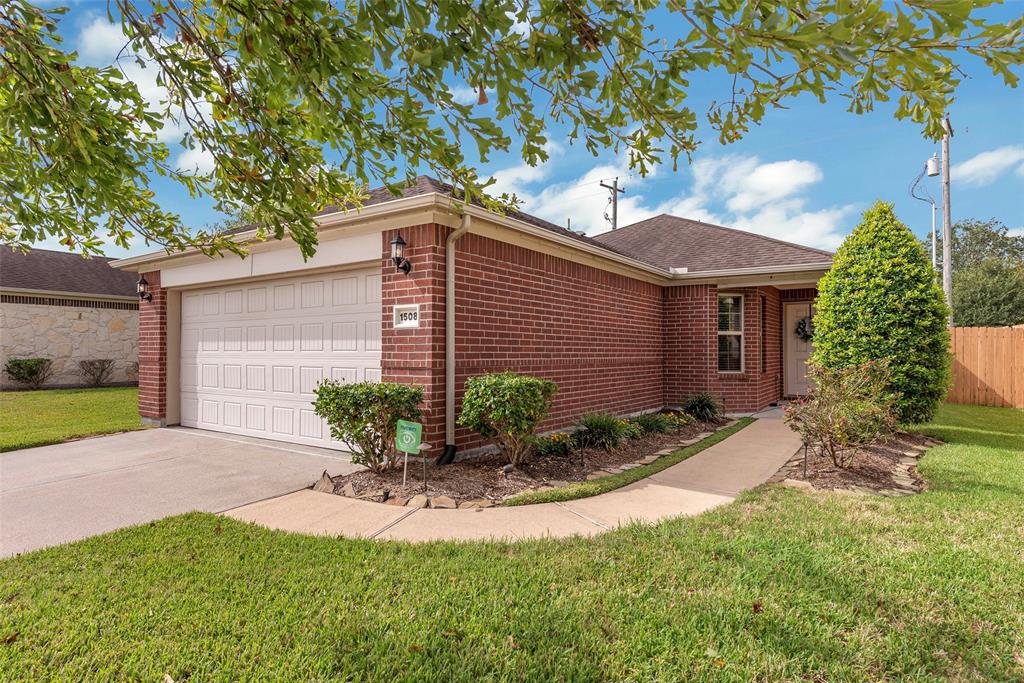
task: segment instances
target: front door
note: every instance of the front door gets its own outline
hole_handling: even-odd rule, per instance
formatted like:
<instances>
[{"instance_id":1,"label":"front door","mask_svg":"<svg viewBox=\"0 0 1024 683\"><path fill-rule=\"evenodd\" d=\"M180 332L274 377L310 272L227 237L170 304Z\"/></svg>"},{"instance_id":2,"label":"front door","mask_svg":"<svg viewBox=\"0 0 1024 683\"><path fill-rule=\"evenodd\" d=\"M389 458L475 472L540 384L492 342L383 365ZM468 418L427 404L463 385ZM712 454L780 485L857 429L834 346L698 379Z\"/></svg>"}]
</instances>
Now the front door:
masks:
<instances>
[{"instance_id":1,"label":"front door","mask_svg":"<svg viewBox=\"0 0 1024 683\"><path fill-rule=\"evenodd\" d=\"M813 302L801 302L799 303L786 303L784 307L784 328L783 332L784 346L784 395L789 396L802 396L810 393L810 384L807 378L807 361L814 349L811 341L803 339L797 331L800 321L813 315Z\"/></svg>"}]
</instances>

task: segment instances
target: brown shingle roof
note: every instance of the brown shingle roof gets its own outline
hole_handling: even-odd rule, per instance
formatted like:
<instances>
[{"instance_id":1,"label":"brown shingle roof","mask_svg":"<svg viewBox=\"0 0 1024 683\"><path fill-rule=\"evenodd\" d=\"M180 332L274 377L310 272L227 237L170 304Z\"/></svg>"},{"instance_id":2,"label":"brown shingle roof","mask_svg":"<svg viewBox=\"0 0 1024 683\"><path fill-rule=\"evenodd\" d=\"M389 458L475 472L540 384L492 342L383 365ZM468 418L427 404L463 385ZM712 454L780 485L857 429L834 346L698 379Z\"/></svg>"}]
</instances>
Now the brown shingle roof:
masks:
<instances>
[{"instance_id":1,"label":"brown shingle roof","mask_svg":"<svg viewBox=\"0 0 1024 683\"><path fill-rule=\"evenodd\" d=\"M133 273L116 270L108 265L113 259L99 257L85 258L79 254L39 249L33 249L26 253L0 245L0 288L32 290L113 296L134 296L137 276Z\"/></svg>"},{"instance_id":2,"label":"brown shingle roof","mask_svg":"<svg viewBox=\"0 0 1024 683\"><path fill-rule=\"evenodd\" d=\"M786 266L830 262L832 253L775 239L749 232L710 224L665 214L661 215L595 236L597 242L664 268L686 268L688 273L743 268Z\"/></svg>"}]
</instances>

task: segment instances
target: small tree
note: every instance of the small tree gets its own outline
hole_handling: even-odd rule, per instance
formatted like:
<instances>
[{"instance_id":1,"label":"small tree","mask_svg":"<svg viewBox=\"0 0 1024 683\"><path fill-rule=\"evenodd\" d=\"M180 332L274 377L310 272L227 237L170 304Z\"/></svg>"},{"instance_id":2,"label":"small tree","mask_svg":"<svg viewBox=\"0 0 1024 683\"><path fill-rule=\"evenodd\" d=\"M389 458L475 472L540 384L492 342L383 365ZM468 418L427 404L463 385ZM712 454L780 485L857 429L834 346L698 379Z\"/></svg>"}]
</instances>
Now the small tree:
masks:
<instances>
[{"instance_id":1,"label":"small tree","mask_svg":"<svg viewBox=\"0 0 1024 683\"><path fill-rule=\"evenodd\" d=\"M924 250L910 231L895 216L891 204L877 202L836 252L832 269L821 279L814 323L815 328L813 361L824 368L842 368L860 365L868 361L884 361L888 369L887 391L893 396L896 415L901 422L924 422L929 420L946 392L950 376L949 335L946 325L948 310Z\"/></svg>"},{"instance_id":2,"label":"small tree","mask_svg":"<svg viewBox=\"0 0 1024 683\"><path fill-rule=\"evenodd\" d=\"M823 456L828 456L836 467L845 468L850 466L858 449L871 444L894 429L896 423L891 398L886 391L889 375L886 364L869 361L860 365L832 368L810 365L807 372L815 387L812 397L792 404L785 411L785 421L802 436L803 442L816 449Z\"/></svg>"},{"instance_id":3,"label":"small tree","mask_svg":"<svg viewBox=\"0 0 1024 683\"><path fill-rule=\"evenodd\" d=\"M364 465L373 471L380 473L398 464L398 454L393 445L395 440L397 420L417 420L422 414L418 406L423 400L423 388L395 383L376 383L368 382L347 384L325 381L318 386L314 406L316 414L328 422L333 438L355 447L352 457L352 463Z\"/></svg>"},{"instance_id":4,"label":"small tree","mask_svg":"<svg viewBox=\"0 0 1024 683\"><path fill-rule=\"evenodd\" d=\"M38 389L42 387L52 374L52 360L47 358L9 358L5 365L4 370L10 379L16 382L27 385L31 389Z\"/></svg>"},{"instance_id":5,"label":"small tree","mask_svg":"<svg viewBox=\"0 0 1024 683\"><path fill-rule=\"evenodd\" d=\"M486 438L496 440L502 452L513 466L517 466L528 456L533 444L533 434L548 413L552 400L558 389L554 382L540 378L506 372L472 377L467 380L459 424L477 432Z\"/></svg>"}]
</instances>

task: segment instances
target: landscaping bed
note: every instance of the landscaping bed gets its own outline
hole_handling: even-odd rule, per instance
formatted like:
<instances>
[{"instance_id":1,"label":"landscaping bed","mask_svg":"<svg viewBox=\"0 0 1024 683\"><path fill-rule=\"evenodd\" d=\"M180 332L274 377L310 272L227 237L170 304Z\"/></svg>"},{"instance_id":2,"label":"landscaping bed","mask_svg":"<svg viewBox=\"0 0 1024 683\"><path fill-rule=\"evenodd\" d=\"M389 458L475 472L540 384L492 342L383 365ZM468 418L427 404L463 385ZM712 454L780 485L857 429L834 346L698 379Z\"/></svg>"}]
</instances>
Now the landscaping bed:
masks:
<instances>
[{"instance_id":1,"label":"landscaping bed","mask_svg":"<svg viewBox=\"0 0 1024 683\"><path fill-rule=\"evenodd\" d=\"M838 468L829 458L818 453L812 448L808 448L805 467L805 458L802 449L769 481L803 488L849 491L887 496L899 496L912 495L925 489L924 481L917 472L917 462L928 449L941 443L937 440L919 435L900 432L877 444L860 448L854 455L850 467Z\"/></svg>"},{"instance_id":2,"label":"landscaping bed","mask_svg":"<svg viewBox=\"0 0 1024 683\"><path fill-rule=\"evenodd\" d=\"M314 488L321 491L389 504L441 507L487 507L500 504L521 494L547 491L605 477L654 463L659 458L696 442L732 422L718 420L710 422L694 422L670 433L654 434L624 440L620 447L612 450L591 447L574 449L564 455L534 455L516 468L505 471L506 460L499 453L486 454L442 466L426 464L426 487L423 486L423 463L410 461L406 485L402 485L403 471L399 468L378 474L368 470L322 479Z\"/></svg>"}]
</instances>

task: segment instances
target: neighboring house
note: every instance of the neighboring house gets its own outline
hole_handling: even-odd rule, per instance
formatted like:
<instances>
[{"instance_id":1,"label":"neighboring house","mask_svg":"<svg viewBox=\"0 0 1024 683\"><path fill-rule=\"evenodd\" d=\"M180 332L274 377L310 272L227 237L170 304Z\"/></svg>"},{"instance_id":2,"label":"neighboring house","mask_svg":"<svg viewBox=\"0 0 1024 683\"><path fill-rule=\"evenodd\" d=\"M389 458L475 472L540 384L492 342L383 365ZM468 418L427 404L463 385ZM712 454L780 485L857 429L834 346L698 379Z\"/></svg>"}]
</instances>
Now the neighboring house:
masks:
<instances>
[{"instance_id":1,"label":"neighboring house","mask_svg":"<svg viewBox=\"0 0 1024 683\"><path fill-rule=\"evenodd\" d=\"M23 252L0 245L0 389L24 388L10 380L2 370L8 358L44 357L52 360L53 373L46 386L79 386L83 384L78 361L101 359L114 360L111 383L133 383L137 377L138 319L138 298L135 294L135 275L109 267L110 259L39 249Z\"/></svg>"},{"instance_id":2,"label":"neighboring house","mask_svg":"<svg viewBox=\"0 0 1024 683\"><path fill-rule=\"evenodd\" d=\"M587 411L607 410L622 415L678 405L695 392L708 391L722 398L729 411L752 411L806 390L805 364L810 345L794 333L799 319L809 314L819 278L831 266L831 254L749 233L663 215L591 239L518 211L498 216L477 206L455 207L447 185L422 176L399 197L375 189L360 212L329 211L319 216L320 246L307 263L290 240L254 243L248 258L159 253L120 260L113 266L144 274L153 298L140 306L140 412L146 420L338 448L310 404L320 380L408 382L425 388L424 440L435 457L445 444L464 450L481 444L476 435L453 425L466 377L506 369L548 377L560 387L546 430L566 425ZM391 260L392 241L401 236L411 271L404 273ZM447 252L454 251L454 299L446 310ZM452 345L445 336L449 316L454 319Z\"/></svg>"}]
</instances>

